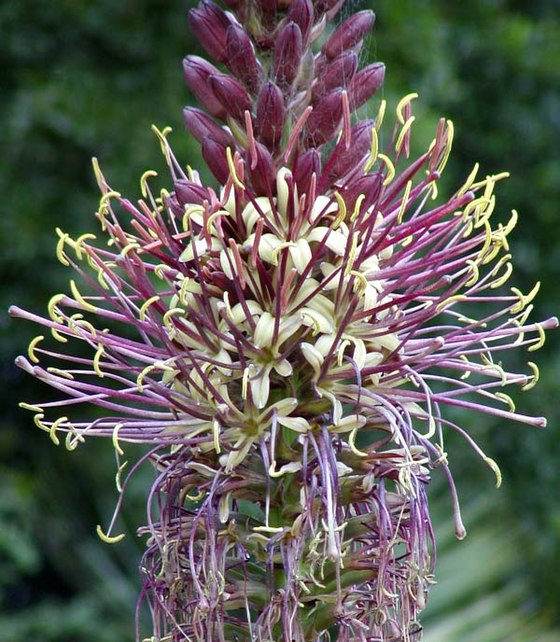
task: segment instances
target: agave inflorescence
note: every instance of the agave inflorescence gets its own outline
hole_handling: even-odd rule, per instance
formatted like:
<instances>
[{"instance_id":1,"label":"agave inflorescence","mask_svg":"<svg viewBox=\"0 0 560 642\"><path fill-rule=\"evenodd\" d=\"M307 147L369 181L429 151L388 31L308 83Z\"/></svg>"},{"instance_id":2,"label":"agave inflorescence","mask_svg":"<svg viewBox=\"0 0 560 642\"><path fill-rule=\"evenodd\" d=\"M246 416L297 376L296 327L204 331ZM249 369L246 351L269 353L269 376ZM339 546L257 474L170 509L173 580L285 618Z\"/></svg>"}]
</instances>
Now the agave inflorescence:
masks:
<instances>
[{"instance_id":1,"label":"agave inflorescence","mask_svg":"<svg viewBox=\"0 0 560 642\"><path fill-rule=\"evenodd\" d=\"M141 177L142 198L136 205L112 189L94 162L102 198L97 215L106 244L88 233L76 239L59 230L58 259L76 270L83 285L70 281L70 293L51 298L48 319L14 307L11 313L49 328L61 349L45 347L41 335L17 364L64 394L54 402L21 405L35 412L35 423L57 443L62 432L71 450L88 436L111 437L119 459L124 441L147 444L157 475L148 499L147 549L140 567L145 580L142 596L153 612L153 640L297 642L418 640L422 634L418 619L433 578L435 547L425 492L432 468L442 467L452 489L458 537L465 534L445 453L443 429L457 430L500 477L497 465L442 411L447 405L543 427L544 419L519 415L503 388L513 383L528 390L538 379L537 366L530 361L527 375L507 371L498 356L515 345L537 350L556 321L528 322L537 286L529 293L500 291L513 270L507 240L517 217L491 227L495 183L506 175L477 178L478 166L449 199L437 202L437 184L451 149L453 126L442 119L428 152L409 160L413 94L401 100L388 145L380 152L378 137L386 109L382 100L374 120L359 120L355 111L375 94L385 75L380 62L358 70L358 53L375 17L363 10L326 32L344 0L228 0L229 13L206 0L190 13L190 22L202 45L223 69L192 55L184 60L185 81L205 109L185 108L186 128L201 142L204 159L219 182L219 190L202 184L196 171L183 169L168 146L167 131L156 130L173 179L173 189L152 192L153 171ZM83 418L87 403L103 409L93 419ZM117 480L122 492L128 480L121 464ZM105 541L120 539L98 530Z\"/></svg>"}]
</instances>

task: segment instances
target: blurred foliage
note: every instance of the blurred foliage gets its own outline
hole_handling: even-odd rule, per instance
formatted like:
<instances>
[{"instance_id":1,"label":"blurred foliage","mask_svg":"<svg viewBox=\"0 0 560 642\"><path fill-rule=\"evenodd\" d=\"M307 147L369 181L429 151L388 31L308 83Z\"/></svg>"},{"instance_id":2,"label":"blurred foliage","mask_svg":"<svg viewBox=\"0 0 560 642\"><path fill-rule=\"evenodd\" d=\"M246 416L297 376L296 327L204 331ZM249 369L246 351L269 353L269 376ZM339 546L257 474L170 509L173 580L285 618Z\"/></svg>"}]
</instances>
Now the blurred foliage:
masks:
<instances>
[{"instance_id":1,"label":"blurred foliage","mask_svg":"<svg viewBox=\"0 0 560 642\"><path fill-rule=\"evenodd\" d=\"M41 311L51 294L64 289L68 274L54 257L56 225L72 234L96 228L92 216L98 199L89 159L99 157L110 184L133 199L139 195L138 178L146 168L164 169L150 124L170 125L177 131L172 139L178 158L200 168L200 149L182 132L181 107L192 100L182 82L180 56L198 51L184 19L189 3L170 0L163 11L158 1L19 0L0 4L1 136L0 187L4 200L0 230L1 310L2 425L0 435L0 642L86 642L132 641L134 604L138 586L136 564L143 546L133 533L143 519L143 488L152 473L143 470L132 489L120 525L129 534L128 543L109 548L96 539L95 524L108 524L116 494L112 486L114 459L105 444L90 443L72 454L54 448L15 404L18 399L34 400L48 393L13 367L13 358L24 349L33 329L10 321L4 313L10 302ZM459 184L477 160L486 174L508 169L513 175L498 191L503 219L515 207L521 216L513 242L517 286L528 289L537 278L543 283L534 318L557 313L560 260L560 228L555 225L560 194L560 5L557 0L472 0L469 4L436 0L351 2L351 10L371 5L378 15L368 57L387 63L386 97L392 105L406 92L419 92L417 139L428 143L440 115L454 119L458 136L447 174L450 187ZM559 339L554 335L537 357L542 368L541 383L533 394L518 396L520 411L548 416L550 428L538 434L529 428L480 419L472 429L504 469L504 488L489 495L490 473L451 438L449 448L466 502L467 525L472 533L462 544L452 540L449 501L437 491L434 505L441 536L440 587L435 587L426 619L428 642L553 641L543 633L552 620L559 621L560 486L557 481L560 408L554 400L560 375Z\"/></svg>"}]
</instances>

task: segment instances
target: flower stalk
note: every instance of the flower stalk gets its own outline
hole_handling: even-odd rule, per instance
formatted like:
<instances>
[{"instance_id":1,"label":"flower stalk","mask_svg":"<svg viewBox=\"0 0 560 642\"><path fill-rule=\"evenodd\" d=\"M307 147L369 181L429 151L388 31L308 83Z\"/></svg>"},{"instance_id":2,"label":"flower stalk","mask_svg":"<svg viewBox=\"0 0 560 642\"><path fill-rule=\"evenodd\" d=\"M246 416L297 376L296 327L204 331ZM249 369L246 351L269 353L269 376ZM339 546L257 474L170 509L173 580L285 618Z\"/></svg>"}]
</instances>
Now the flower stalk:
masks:
<instances>
[{"instance_id":1,"label":"flower stalk","mask_svg":"<svg viewBox=\"0 0 560 642\"><path fill-rule=\"evenodd\" d=\"M146 460L154 464L155 478L147 499L146 550L140 566L144 581L141 597L152 613L151 641L295 642L420 640L419 618L434 578L435 546L426 493L433 469L442 468L451 488L458 537L466 536L445 449L445 432L457 431L501 480L498 466L456 422L453 407L544 428L545 418L521 415L504 389L512 384L528 391L538 380L538 367L530 360L526 372L510 372L501 359L505 350L540 348L558 320L529 321L536 291L503 290L513 273L509 239L518 215L494 224L495 187L507 174L478 178L478 166L447 200L438 199L438 183L452 149L453 125L441 119L430 148L416 159L410 159L414 93L400 101L388 145L380 146L386 103L381 100L376 118L362 120L355 111L373 97L383 82L384 66L379 62L358 70L359 51L374 22L373 12L361 11L330 28L343 1L227 0L228 12L205 0L188 14L191 27L217 66L191 55L183 63L185 81L204 109L186 107L183 117L219 187L204 185L196 171L179 164L168 142L169 131L154 128L172 176L170 189L155 188L155 172L147 171L140 180L142 197L136 204L112 189L95 160L94 169L102 196L96 215L102 238L86 233L75 240L58 228L57 258L77 273L68 293L52 297L46 318L15 307L10 312L50 330L55 344L38 335L17 365L61 393L54 401L21 405L34 413L35 424L71 451L89 436L111 438L118 460L117 487L122 497L131 474ZM125 443L147 444L148 453L126 474ZM112 542L117 512L103 540ZM87 418L87 407L102 409Z\"/></svg>"}]
</instances>

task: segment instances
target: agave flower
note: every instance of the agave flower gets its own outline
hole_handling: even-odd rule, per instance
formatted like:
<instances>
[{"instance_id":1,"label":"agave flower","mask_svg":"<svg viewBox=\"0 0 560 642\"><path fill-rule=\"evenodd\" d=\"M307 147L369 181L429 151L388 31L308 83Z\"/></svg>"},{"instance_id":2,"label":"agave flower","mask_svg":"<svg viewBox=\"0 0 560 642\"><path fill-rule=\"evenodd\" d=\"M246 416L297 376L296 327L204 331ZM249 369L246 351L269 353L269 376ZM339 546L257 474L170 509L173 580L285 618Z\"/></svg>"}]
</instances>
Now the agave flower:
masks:
<instances>
[{"instance_id":1,"label":"agave flower","mask_svg":"<svg viewBox=\"0 0 560 642\"><path fill-rule=\"evenodd\" d=\"M196 170L184 170L169 148L168 130L156 131L173 180L170 189L155 188L155 171L141 176L142 198L135 204L111 188L94 160L94 168L102 195L97 216L102 238L87 233L75 239L58 229L58 259L77 273L68 293L52 297L47 318L13 307L12 314L48 328L60 347L37 336L17 364L61 393L54 401L21 405L35 413L35 424L72 450L89 435L111 438L119 461L117 485L122 497L131 474L148 459L157 473L148 495L147 548L140 566L144 581L140 602L147 602L154 620L151 641L294 642L419 640L419 619L434 575L435 545L425 490L434 468L441 467L448 480L454 502L457 536L465 535L443 439L448 430L459 432L500 478L499 468L446 410L458 408L542 427L545 419L518 414L505 386L533 387L539 368L530 360L525 374L508 371L501 356L514 347L537 351L558 320L528 321L538 284L529 293L503 288L513 272L508 240L518 215L494 224L495 186L506 174L478 178L478 165L448 199L438 199L438 182L451 150L454 126L442 119L427 152L410 160L413 93L397 104L395 124L382 151L379 142L386 105L382 100L375 120L359 120L354 112L380 87L385 69L379 62L357 71L358 50L373 24L372 12L356 13L316 44L343 2L295 0L280 8L276 2L229 0L231 14L206 1L190 13L191 23L205 48L230 74L195 56L184 59L185 80L207 111L189 108L184 113L187 128L201 142L204 158L220 184L217 190L202 183ZM143 443L150 447L125 477L124 443ZM118 509L107 532L98 527L99 536L110 543Z\"/></svg>"}]
</instances>

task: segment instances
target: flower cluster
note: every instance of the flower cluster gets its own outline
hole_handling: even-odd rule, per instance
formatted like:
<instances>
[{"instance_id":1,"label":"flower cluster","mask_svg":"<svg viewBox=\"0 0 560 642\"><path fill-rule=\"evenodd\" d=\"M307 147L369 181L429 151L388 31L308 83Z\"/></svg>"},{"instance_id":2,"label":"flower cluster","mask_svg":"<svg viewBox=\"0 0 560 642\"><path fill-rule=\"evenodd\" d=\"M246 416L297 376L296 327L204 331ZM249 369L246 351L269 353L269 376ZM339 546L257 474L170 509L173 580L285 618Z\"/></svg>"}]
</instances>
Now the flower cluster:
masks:
<instances>
[{"instance_id":1,"label":"flower cluster","mask_svg":"<svg viewBox=\"0 0 560 642\"><path fill-rule=\"evenodd\" d=\"M35 413L35 423L58 444L62 433L70 451L88 436L110 437L119 459L118 487L123 493L130 475L142 461L152 460L157 474L148 498L147 548L140 567L146 581L142 594L153 614L153 641L201 640L273 642L419 640L422 631L418 619L433 581L435 546L425 492L432 468L441 467L450 482L458 537L465 535L445 452L444 431L458 431L501 479L498 466L444 411L449 406L543 427L546 420L518 414L505 386L533 387L539 377L536 364L529 362L527 373L508 372L499 356L514 346L537 350L558 320L528 321L536 291L502 290L513 272L508 240L518 215L492 225L495 185L505 174L478 178L478 166L448 200L439 201L437 185L452 147L453 124L441 120L428 152L410 160L413 94L400 101L388 146L380 151L379 137L385 112L384 100L374 120L358 120L353 113L379 88L385 68L378 63L358 71L358 51L374 20L370 11L356 14L314 45L343 2L294 0L282 9L276 2L229 0L231 14L206 1L190 13L191 24L207 50L229 74L194 56L184 60L185 80L207 111L188 108L184 114L188 129L201 142L204 158L220 183L218 191L203 184L195 170L183 170L168 145L168 130L156 131L172 177L172 190L155 190L155 172L146 172L141 180L142 199L135 205L110 187L95 161L94 166L102 197L97 215L103 239L87 233L75 239L58 229L57 257L80 277L70 281L70 293L52 297L47 318L13 307L12 314L46 327L61 345L57 350L38 336L17 364L63 394L51 402L22 405ZM125 478L124 442L142 443L152 447ZM102 409L88 420L83 406ZM98 530L109 543L121 539Z\"/></svg>"}]
</instances>

